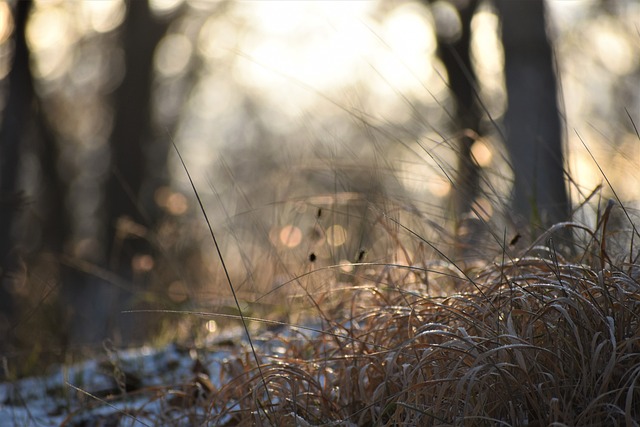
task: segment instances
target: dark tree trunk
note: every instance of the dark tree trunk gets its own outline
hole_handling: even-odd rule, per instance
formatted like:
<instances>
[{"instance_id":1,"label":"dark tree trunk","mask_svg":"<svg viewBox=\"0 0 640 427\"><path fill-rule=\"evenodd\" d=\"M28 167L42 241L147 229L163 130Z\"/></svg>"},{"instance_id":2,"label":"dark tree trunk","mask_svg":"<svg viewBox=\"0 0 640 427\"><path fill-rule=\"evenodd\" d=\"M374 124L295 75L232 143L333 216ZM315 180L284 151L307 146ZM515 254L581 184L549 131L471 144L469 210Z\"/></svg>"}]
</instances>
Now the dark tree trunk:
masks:
<instances>
[{"instance_id":1,"label":"dark tree trunk","mask_svg":"<svg viewBox=\"0 0 640 427\"><path fill-rule=\"evenodd\" d=\"M123 233L121 220L126 218L149 227L153 227L154 207L147 202L152 199L152 194L143 194L145 181L151 175L151 169L166 168L165 164L149 164L145 160L149 151L158 148L152 146L152 131L151 108L153 81L153 59L156 46L164 35L168 24L154 19L147 0L129 0L127 4L127 16L122 29L122 44L125 54L125 76L115 95L115 122L110 140L111 156L111 173L106 187L108 267L127 282L132 282L133 274L131 262L134 255L153 252L148 241ZM89 295L90 300L102 299L96 319L102 324L101 330L116 331L122 340L127 341L131 338L132 325L117 316L119 311L127 308L132 296L112 285L107 293ZM145 189L152 193L154 189Z\"/></svg>"},{"instance_id":2,"label":"dark tree trunk","mask_svg":"<svg viewBox=\"0 0 640 427\"><path fill-rule=\"evenodd\" d=\"M513 209L518 223L529 225L534 233L541 227L547 227L554 223L567 220L570 214L570 205L565 187L562 148L562 134L557 97L557 88L552 49L545 30L545 12L543 0L496 0L496 5L502 21L502 38L505 56L505 71L508 108L504 118L505 142L514 172ZM470 53L470 24L477 5L477 0L451 2L457 7L462 29L460 37L451 42L439 36L439 55L448 72L450 91L457 105L456 121L460 129L473 131L461 137L459 144L458 166L453 197L454 214L458 220L472 210L472 204L479 194L480 168L471 156L471 147L475 141L472 134L478 134L481 112L476 101L476 77L472 68Z\"/></svg>"},{"instance_id":3,"label":"dark tree trunk","mask_svg":"<svg viewBox=\"0 0 640 427\"><path fill-rule=\"evenodd\" d=\"M146 223L144 212L149 210L151 206L144 206L143 199L148 200L141 192L145 179L150 173L150 168L165 168L162 164L145 164L145 151L154 149L151 145L152 128L151 123L151 97L153 81L153 58L155 47L166 32L166 23L159 22L153 17L147 1L134 0L127 2L128 14L123 29L122 41L125 53L126 74L122 83L116 94L115 103L116 114L114 127L110 141L112 160L111 174L107 189L108 221L109 232L110 264L121 273L126 273L132 252L119 246L116 226L120 218L127 217L139 223Z\"/></svg>"},{"instance_id":4,"label":"dark tree trunk","mask_svg":"<svg viewBox=\"0 0 640 427\"><path fill-rule=\"evenodd\" d=\"M471 211L473 202L477 198L479 190L480 167L473 159L471 153L471 147L475 141L474 135L479 133L480 112L476 106L476 96L477 80L472 66L470 46L471 42L471 21L477 5L477 0L471 0L466 2L462 2L457 9L461 24L461 32L459 37L452 41L438 37L438 53L447 71L449 87L456 104L455 126L462 131L458 141L458 160L455 189L453 196L453 207L456 220Z\"/></svg>"},{"instance_id":5,"label":"dark tree trunk","mask_svg":"<svg viewBox=\"0 0 640 427\"><path fill-rule=\"evenodd\" d=\"M514 212L533 228L549 226L554 223L567 220L570 213L570 207L565 186L562 146L562 134L557 97L557 90L552 49L545 30L545 9L543 0L514 1L510 0L497 0L496 4L502 20L502 39L505 56L505 74L508 99L508 108L504 120L506 143L514 171Z\"/></svg>"},{"instance_id":6,"label":"dark tree trunk","mask_svg":"<svg viewBox=\"0 0 640 427\"><path fill-rule=\"evenodd\" d=\"M0 293L0 349L6 344L7 335L15 320L15 309L12 293L6 288L11 285L13 275L20 264L15 254L11 254L15 244L12 233L16 217L22 202L22 193L19 188L20 156L32 110L34 98L33 83L29 65L30 60L25 31L28 18L32 5L32 1L20 1L15 5L14 24L14 52L11 70L8 76L9 92L0 133Z\"/></svg>"},{"instance_id":7,"label":"dark tree trunk","mask_svg":"<svg viewBox=\"0 0 640 427\"><path fill-rule=\"evenodd\" d=\"M111 238L109 244L113 244L116 232L115 227L119 218L126 216L139 223L143 223L145 219L140 208L140 191L149 167L162 167L162 165L145 165L145 150L150 148L151 128L151 96L153 81L153 55L156 46L164 34L166 25L156 21L152 15L147 1L134 1L127 2L128 12L123 28L122 42L125 53L126 74L121 85L116 93L115 104L116 113L114 127L110 140L111 152L111 174L107 189L108 223ZM119 264L119 259L110 261Z\"/></svg>"},{"instance_id":8,"label":"dark tree trunk","mask_svg":"<svg viewBox=\"0 0 640 427\"><path fill-rule=\"evenodd\" d=\"M15 215L19 206L21 192L18 187L20 159L21 149L24 143L24 137L31 114L34 97L33 83L29 65L29 52L26 40L25 29L30 10L32 5L31 1L19 1L15 7L14 55L11 70L8 76L9 86L9 92L0 134L0 262L8 255L12 248L11 234Z\"/></svg>"}]
</instances>

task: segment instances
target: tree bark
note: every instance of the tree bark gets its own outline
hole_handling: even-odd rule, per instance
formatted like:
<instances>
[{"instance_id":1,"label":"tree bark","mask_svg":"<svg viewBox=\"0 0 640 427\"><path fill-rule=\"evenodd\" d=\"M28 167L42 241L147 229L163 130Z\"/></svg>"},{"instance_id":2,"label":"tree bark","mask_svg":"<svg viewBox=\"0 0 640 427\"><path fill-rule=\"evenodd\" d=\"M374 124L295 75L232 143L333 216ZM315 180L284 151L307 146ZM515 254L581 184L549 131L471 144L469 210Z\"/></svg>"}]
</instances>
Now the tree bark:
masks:
<instances>
[{"instance_id":1,"label":"tree bark","mask_svg":"<svg viewBox=\"0 0 640 427\"><path fill-rule=\"evenodd\" d=\"M471 153L471 148L476 139L472 136L479 134L480 113L476 103L477 78L473 69L471 57L471 21L477 6L476 0L459 3L457 10L461 25L461 35L453 41L438 37L438 54L447 71L449 88L456 104L455 124L461 134L458 140L458 149L456 177L452 202L454 215L457 221L472 210L472 204L479 194L480 167L474 160Z\"/></svg>"},{"instance_id":2,"label":"tree bark","mask_svg":"<svg viewBox=\"0 0 640 427\"><path fill-rule=\"evenodd\" d=\"M8 76L9 86L9 92L0 134L0 262L2 262L12 249L12 228L20 200L20 191L18 186L21 149L24 143L24 137L31 114L34 95L33 83L29 65L30 57L26 39L25 29L32 3L31 1L20 1L15 5L14 34L14 51L12 67Z\"/></svg>"},{"instance_id":3,"label":"tree bark","mask_svg":"<svg viewBox=\"0 0 640 427\"><path fill-rule=\"evenodd\" d=\"M120 220L125 218L152 228L157 215L152 212L155 207L146 202L154 199L143 192L146 179L151 175L151 169L166 168L166 164L150 164L146 161L149 150L166 149L165 143L160 147L152 146L152 93L154 81L154 51L165 33L168 23L157 20L153 15L147 0L129 0L127 4L127 15L122 30L122 44L125 54L125 76L115 95L115 122L110 140L111 156L111 173L106 187L108 268L128 282L133 280L133 273L131 262L134 255L153 252L150 243L138 236L125 235L119 230ZM114 317L113 308L105 310L103 303L99 318L103 329L118 333L123 341L128 341L133 326ZM92 300L96 298L106 298L112 307L125 308L131 299L124 291L113 286L106 294L89 296Z\"/></svg>"},{"instance_id":4,"label":"tree bark","mask_svg":"<svg viewBox=\"0 0 640 427\"><path fill-rule=\"evenodd\" d=\"M13 285L14 273L21 274L18 270L21 263L16 254L11 253L14 248L13 231L16 215L22 204L22 193L19 188L20 158L29 119L31 115L34 96L33 83L29 65L30 60L25 31L27 22L32 5L32 1L20 1L15 5L14 20L14 53L11 69L8 76L9 92L0 133L0 349L6 345L8 340L7 335L14 326L16 316L12 292L7 288Z\"/></svg>"},{"instance_id":5,"label":"tree bark","mask_svg":"<svg viewBox=\"0 0 640 427\"><path fill-rule=\"evenodd\" d=\"M515 213L534 229L567 220L570 213L570 207L564 181L564 166L562 148L562 134L557 97L557 88L552 49L545 30L545 8L543 0L527 0L523 1L497 0L496 5L502 20L502 40L504 48L506 89L508 96L508 107L504 119L506 146L511 160L514 173L514 198L513 205Z\"/></svg>"},{"instance_id":6,"label":"tree bark","mask_svg":"<svg viewBox=\"0 0 640 427\"><path fill-rule=\"evenodd\" d=\"M129 256L113 245L118 239L116 227L120 218L127 217L138 223L145 223L146 218L141 210L149 210L151 206L143 206L143 198L141 192L145 179L149 174L150 168L165 168L160 164L150 165L145 163L145 151L155 149L151 145L151 97L153 85L153 60L155 48L165 33L167 24L158 21L154 18L146 0L132 0L127 3L128 10L123 29L122 43L125 53L126 75L116 94L115 103L116 117L110 141L111 153L111 173L107 188L107 202L109 237L108 246L111 266L126 274Z\"/></svg>"}]
</instances>

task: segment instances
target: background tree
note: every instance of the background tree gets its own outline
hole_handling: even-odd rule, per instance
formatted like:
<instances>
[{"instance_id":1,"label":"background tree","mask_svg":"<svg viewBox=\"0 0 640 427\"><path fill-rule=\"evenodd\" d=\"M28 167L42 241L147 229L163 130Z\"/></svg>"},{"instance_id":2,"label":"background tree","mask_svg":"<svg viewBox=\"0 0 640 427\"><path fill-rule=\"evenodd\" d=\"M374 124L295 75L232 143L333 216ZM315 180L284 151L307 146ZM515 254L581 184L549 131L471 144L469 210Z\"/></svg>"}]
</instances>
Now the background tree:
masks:
<instances>
[{"instance_id":1,"label":"background tree","mask_svg":"<svg viewBox=\"0 0 640 427\"><path fill-rule=\"evenodd\" d=\"M118 228L119 220L126 218L149 227L153 227L152 221L157 218L152 201L154 188L144 188L150 176L166 176L166 156L167 146L159 143L165 139L153 140L155 135L152 124L152 93L154 85L154 55L156 47L166 32L168 22L154 17L147 1L128 1L126 18L121 29L122 44L124 48L125 72L123 80L115 94L114 101L115 120L110 140L111 162L111 172L106 189L108 238L110 265L123 273L130 270L131 256L140 248L116 248L122 243ZM152 164L147 163L148 153L152 151L163 153L155 157L161 161ZM156 182L151 185L158 186L162 184Z\"/></svg>"},{"instance_id":2,"label":"background tree","mask_svg":"<svg viewBox=\"0 0 640 427\"><path fill-rule=\"evenodd\" d=\"M557 89L552 50L546 31L544 0L513 1L498 0L495 5L501 17L502 29L501 35L504 49L506 87L508 106L504 119L504 136L514 175L513 210L518 218L534 229L567 220L570 210L564 179L564 164L562 150L562 132L557 100ZM447 71L450 90L456 102L456 122L463 131L459 139L458 167L453 197L456 217L471 212L473 201L479 196L480 180L480 169L470 152L476 135L481 134L480 123L483 112L478 102L478 85L471 58L471 23L478 1L451 1L457 9L460 26L454 37L446 36L452 32L451 21L439 14L435 14L438 31L439 55Z\"/></svg>"},{"instance_id":3,"label":"background tree","mask_svg":"<svg viewBox=\"0 0 640 427\"><path fill-rule=\"evenodd\" d=\"M472 146L480 134L480 124L482 112L477 103L478 96L477 92L478 82L473 67L471 49L471 21L476 10L478 2L474 0L455 2L456 7L444 10L440 8L441 13L435 10L436 33L438 40L438 55L443 63L447 72L449 88L456 105L454 124L459 135L458 140L458 160L455 185L455 190L452 196L453 211L456 221L471 212L473 203L479 195L480 187L480 167L473 158L471 151ZM448 13L456 10L458 15L457 20ZM456 28L455 22L460 25Z\"/></svg>"},{"instance_id":4,"label":"background tree","mask_svg":"<svg viewBox=\"0 0 640 427\"><path fill-rule=\"evenodd\" d=\"M64 104L59 101L43 100L36 94L30 47L27 42L27 27L32 9L32 1L21 1L14 4L13 59L7 81L8 92L0 136L0 262L2 277L0 289L0 312L3 335L16 326L15 284L25 280L24 263L19 252L49 253L57 257L74 251L72 210L78 207L69 204L69 184L74 180L69 178L82 172L60 162L59 144L69 144L60 140L60 122L52 124L59 129L57 136L48 121L55 117L64 117ZM150 248L144 240L122 235L118 219L126 218L150 228L158 217L153 205L153 189L162 184L157 178L168 180L166 169L166 144L162 148L157 140L152 143L151 106L154 80L153 63L155 48L171 21L153 16L147 1L132 1L127 4L128 9L121 33L126 70L123 80L113 99L115 115L111 141L111 156L101 160L111 163L112 172L104 195L92 194L97 199L105 198L107 237L103 253L115 255L111 262L112 271L126 280L132 280L131 265L132 257L142 251L150 252ZM75 262L63 261L60 265L58 281L63 312L57 320L60 333L68 343L98 342L116 328L117 307L124 305L131 295ZM146 160L149 151L162 160L153 164L153 173L149 173ZM109 268L108 260L90 257L81 261L101 262L98 267ZM34 173L40 179L24 189L24 181L33 182ZM35 159L37 163L25 169L26 159ZM142 188L145 183L150 185L144 193ZM6 335L0 344L10 339ZM54 303L51 296L46 303Z\"/></svg>"},{"instance_id":5,"label":"background tree","mask_svg":"<svg viewBox=\"0 0 640 427\"><path fill-rule=\"evenodd\" d=\"M8 78L8 93L2 125L0 129L0 331L4 339L15 320L13 295L8 288L13 285L14 274L18 273L20 261L17 254L12 252L15 243L13 229L18 212L23 206L25 202L19 183L20 175L21 153L27 138L30 134L29 130L34 110L34 93L33 82L29 66L30 54L26 39L26 26L32 2L26 1L16 3L14 12L13 57ZM0 342L0 348L5 341L3 338Z\"/></svg>"},{"instance_id":6,"label":"background tree","mask_svg":"<svg viewBox=\"0 0 640 427\"><path fill-rule=\"evenodd\" d=\"M497 0L496 5L502 19L502 38L505 60L505 76L508 99L508 108L504 117L505 141L514 173L514 210L534 227L545 226L568 220L570 209L564 178L564 164L562 148L562 130L558 105L558 93L552 48L546 30L544 0L531 0L516 2L505 0Z\"/></svg>"},{"instance_id":7,"label":"background tree","mask_svg":"<svg viewBox=\"0 0 640 427\"><path fill-rule=\"evenodd\" d=\"M28 126L33 110L34 94L33 83L30 71L30 54L26 39L25 29L32 3L30 0L15 4L14 34L13 41L13 58L8 77L8 95L5 109L5 113L0 130L0 260L4 260L12 247L11 238L11 232L13 221L19 202L19 187L20 157L22 146L27 134Z\"/></svg>"},{"instance_id":8,"label":"background tree","mask_svg":"<svg viewBox=\"0 0 640 427\"><path fill-rule=\"evenodd\" d=\"M153 140L152 112L152 92L154 84L154 53L159 42L165 34L169 21L154 17L147 1L126 1L126 17L120 29L121 44L124 52L124 76L113 97L114 123L109 141L110 155L110 167L105 192L106 261L103 267L114 273L126 283L133 284L133 264L135 257L153 254L153 248L147 237L131 231L135 227L152 230L158 217L157 207L153 202L153 191L162 183L149 181L151 177L166 177L166 144L161 144L162 139ZM72 269L67 276L69 301L79 309L78 315L83 318L91 318L91 325L80 324L72 339L77 342L92 342L115 332L125 343L140 333L129 321L133 321L132 317L120 316L118 308L130 306L129 302L136 297L132 288L125 290L113 283L97 278L93 273ZM152 150L159 161L152 164L148 162L148 154Z\"/></svg>"}]
</instances>

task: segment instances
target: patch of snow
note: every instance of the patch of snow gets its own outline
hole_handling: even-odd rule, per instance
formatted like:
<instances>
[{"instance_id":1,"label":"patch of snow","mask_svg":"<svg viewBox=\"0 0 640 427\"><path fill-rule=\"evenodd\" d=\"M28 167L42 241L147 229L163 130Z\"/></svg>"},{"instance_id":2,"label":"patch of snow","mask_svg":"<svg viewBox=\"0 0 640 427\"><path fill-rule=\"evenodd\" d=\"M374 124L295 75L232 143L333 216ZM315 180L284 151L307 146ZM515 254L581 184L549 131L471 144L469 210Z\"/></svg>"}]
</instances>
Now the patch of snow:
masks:
<instances>
[{"instance_id":1,"label":"patch of snow","mask_svg":"<svg viewBox=\"0 0 640 427\"><path fill-rule=\"evenodd\" d=\"M159 399L151 400L148 393L139 393L155 388L170 396L170 386L178 387L193 381L200 372L205 372L212 387L221 387L214 382L219 376L221 363L227 358L239 352L236 346L209 351L195 351L172 345L156 351L147 347L114 353L110 357L100 360L92 360L70 367L59 366L48 376L24 379L0 384L0 427L26 426L93 425L123 425L140 426L157 424L157 415L166 409ZM172 420L172 425L181 425L176 420ZM70 419L73 424L66 424ZM201 413L202 418L208 414ZM152 414L147 418L144 414Z\"/></svg>"}]
</instances>

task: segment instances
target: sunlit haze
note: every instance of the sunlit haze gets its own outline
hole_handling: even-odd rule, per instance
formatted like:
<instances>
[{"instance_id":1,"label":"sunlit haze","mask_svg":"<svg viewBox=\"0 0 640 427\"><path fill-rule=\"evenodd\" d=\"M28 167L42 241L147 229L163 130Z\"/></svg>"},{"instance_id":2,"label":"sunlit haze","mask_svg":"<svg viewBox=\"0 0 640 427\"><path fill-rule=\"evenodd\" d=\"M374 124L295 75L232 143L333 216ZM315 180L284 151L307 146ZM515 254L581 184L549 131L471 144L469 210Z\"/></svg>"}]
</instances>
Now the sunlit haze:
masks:
<instances>
[{"instance_id":1,"label":"sunlit haze","mask_svg":"<svg viewBox=\"0 0 640 427\"><path fill-rule=\"evenodd\" d=\"M460 28L449 2L437 1L428 9L422 2L348 1L260 1L220 2L169 0L150 0L151 10L159 21L180 13L154 51L154 117L160 136L171 126L175 143L180 147L201 189L212 187L237 210L241 204L230 199L235 184L247 191L256 182L274 190L251 195L258 206L271 202L269 198L287 199L287 191L321 198L326 196L295 189L296 179L281 171L318 176L332 162L361 164L379 171L376 178L385 183L391 173L416 200L426 195L434 204L450 195L451 181L441 175L441 164L456 164L449 145L459 130L452 127L451 114L455 108L448 94L446 72L436 53L435 17L449 26L440 29L443 37L458 38ZM122 49L113 43L128 11L123 0L95 1L37 1L26 32L39 91L57 105L56 132L63 137L60 166L70 170L91 164L90 172L68 177L73 184L68 205L76 208L78 241L91 240L101 202L88 203L106 180L106 148L113 117L109 101L125 73ZM594 1L550 1L550 32L555 47L565 124L567 167L582 190L571 194L576 203L603 180L584 144L598 155L608 177L624 198L640 198L637 185L628 185L627 173L637 174L640 154L634 135L626 130L624 107L637 117L640 95L632 96L632 77L639 75L640 44L636 41L640 7L635 2L619 2L623 19L593 14ZM472 22L474 67L479 79L478 91L490 120L499 121L506 108L499 18L488 4L482 4ZM495 130L473 146L473 155L482 167L505 167L502 149ZM168 189L155 195L158 205L175 216L188 212L187 198ZM295 224L280 224L272 244L296 247L304 240ZM7 41L13 27L6 3L0 4L0 55L6 58L11 48ZM330 245L341 247L348 231L337 223L325 237ZM171 168L175 182L187 184L181 165L172 157ZM281 170L257 170L258 163L267 158ZM338 203L338 193L350 194L350 188L336 188L332 201ZM615 93L627 87L625 104ZM493 187L509 191L505 183L497 180ZM229 163L232 177L219 166ZM7 73L4 64L0 69L0 77Z\"/></svg>"}]
</instances>

